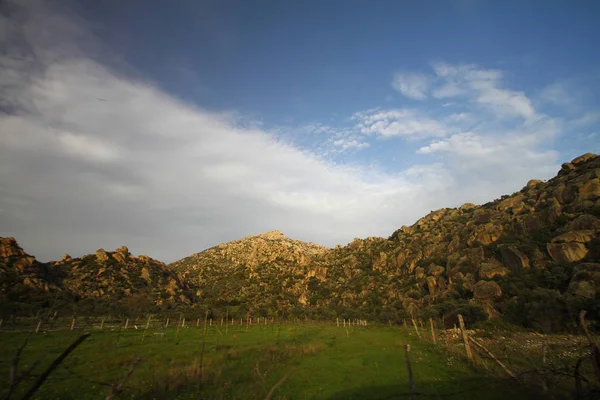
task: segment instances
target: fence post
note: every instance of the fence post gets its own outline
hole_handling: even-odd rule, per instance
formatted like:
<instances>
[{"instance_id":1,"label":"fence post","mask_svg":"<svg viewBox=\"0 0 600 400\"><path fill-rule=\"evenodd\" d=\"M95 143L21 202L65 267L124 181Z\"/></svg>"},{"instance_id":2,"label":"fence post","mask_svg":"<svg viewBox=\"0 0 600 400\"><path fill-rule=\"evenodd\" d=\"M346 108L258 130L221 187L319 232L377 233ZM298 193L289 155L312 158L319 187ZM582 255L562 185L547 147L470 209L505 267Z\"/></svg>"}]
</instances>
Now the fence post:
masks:
<instances>
[{"instance_id":1,"label":"fence post","mask_svg":"<svg viewBox=\"0 0 600 400\"><path fill-rule=\"evenodd\" d=\"M105 321L105 319L104 316L101 320L100 330L103 330L104 323Z\"/></svg>"},{"instance_id":2,"label":"fence post","mask_svg":"<svg viewBox=\"0 0 600 400\"><path fill-rule=\"evenodd\" d=\"M210 311L206 310L205 315L203 329L203 338L206 334L206 329L207 321L209 312ZM211 321L212 323L212 318Z\"/></svg>"},{"instance_id":3,"label":"fence post","mask_svg":"<svg viewBox=\"0 0 600 400\"><path fill-rule=\"evenodd\" d=\"M72 321L70 328L70 329L72 332L75 326L75 318L73 318Z\"/></svg>"},{"instance_id":4,"label":"fence post","mask_svg":"<svg viewBox=\"0 0 600 400\"><path fill-rule=\"evenodd\" d=\"M39 332L42 321L41 318L38 322L37 327L36 325L35 333L38 333Z\"/></svg>"},{"instance_id":5,"label":"fence post","mask_svg":"<svg viewBox=\"0 0 600 400\"><path fill-rule=\"evenodd\" d=\"M412 369L410 359L410 344L406 344L405 347L405 354L408 374L409 382L410 399L412 400L416 400L417 398L415 391L415 387Z\"/></svg>"},{"instance_id":6,"label":"fence post","mask_svg":"<svg viewBox=\"0 0 600 400\"><path fill-rule=\"evenodd\" d=\"M458 314L458 319L461 333L465 347L467 358L472 364L474 360L470 346L468 335L465 328L463 317L461 314Z\"/></svg>"},{"instance_id":7,"label":"fence post","mask_svg":"<svg viewBox=\"0 0 600 400\"><path fill-rule=\"evenodd\" d=\"M429 322L431 331L432 340L434 345L438 344L437 343L436 336L435 334L433 322L432 318L429 318Z\"/></svg>"}]
</instances>

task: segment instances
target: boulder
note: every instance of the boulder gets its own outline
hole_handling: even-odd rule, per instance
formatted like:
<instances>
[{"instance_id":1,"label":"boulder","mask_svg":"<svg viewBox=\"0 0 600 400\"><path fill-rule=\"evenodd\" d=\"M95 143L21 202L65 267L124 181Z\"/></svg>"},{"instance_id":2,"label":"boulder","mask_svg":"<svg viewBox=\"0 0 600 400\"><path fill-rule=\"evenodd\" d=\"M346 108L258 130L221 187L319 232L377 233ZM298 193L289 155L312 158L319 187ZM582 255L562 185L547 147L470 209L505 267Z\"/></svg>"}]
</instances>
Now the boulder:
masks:
<instances>
[{"instance_id":1,"label":"boulder","mask_svg":"<svg viewBox=\"0 0 600 400\"><path fill-rule=\"evenodd\" d=\"M495 259L492 259L487 262L482 263L479 270L479 279L490 279L496 276L504 276L508 274L509 270L499 261Z\"/></svg>"},{"instance_id":2,"label":"boulder","mask_svg":"<svg viewBox=\"0 0 600 400\"><path fill-rule=\"evenodd\" d=\"M571 171L575 169L575 166L571 163L564 163L561 165L561 169L558 173L558 176L562 176L569 173Z\"/></svg>"},{"instance_id":3,"label":"boulder","mask_svg":"<svg viewBox=\"0 0 600 400\"><path fill-rule=\"evenodd\" d=\"M492 243L498 240L502 234L503 230L502 225L497 225L490 223L486 223L477 227L468 240L468 244L471 245L475 243L479 243L483 245L487 245Z\"/></svg>"},{"instance_id":4,"label":"boulder","mask_svg":"<svg viewBox=\"0 0 600 400\"><path fill-rule=\"evenodd\" d=\"M127 246L122 246L118 248L117 247L116 252L119 253L123 254L127 256L130 254L129 250Z\"/></svg>"},{"instance_id":5,"label":"boulder","mask_svg":"<svg viewBox=\"0 0 600 400\"><path fill-rule=\"evenodd\" d=\"M567 243L551 243L547 244L547 250L550 256L555 262L564 263L569 263L579 261L586 257L589 251L585 244L576 242L569 242Z\"/></svg>"},{"instance_id":6,"label":"boulder","mask_svg":"<svg viewBox=\"0 0 600 400\"><path fill-rule=\"evenodd\" d=\"M502 296L502 291L500 287L496 282L490 281L485 281L483 280L476 283L473 288L474 298L481 300L491 300L498 297Z\"/></svg>"},{"instance_id":7,"label":"boulder","mask_svg":"<svg viewBox=\"0 0 600 400\"><path fill-rule=\"evenodd\" d=\"M534 179L527 181L526 187L532 187L537 185L541 183L543 183L543 181L535 179Z\"/></svg>"},{"instance_id":8,"label":"boulder","mask_svg":"<svg viewBox=\"0 0 600 400\"><path fill-rule=\"evenodd\" d=\"M530 266L529 258L523 253L517 249L511 246L504 246L499 249L504 265L510 269L511 271L516 272L524 268L529 268Z\"/></svg>"},{"instance_id":9,"label":"boulder","mask_svg":"<svg viewBox=\"0 0 600 400\"><path fill-rule=\"evenodd\" d=\"M525 200L525 196L520 193L519 194L507 198L499 203L496 210L503 211L510 209L513 209L513 211L519 211L524 207L523 201Z\"/></svg>"},{"instance_id":10,"label":"boulder","mask_svg":"<svg viewBox=\"0 0 600 400\"><path fill-rule=\"evenodd\" d=\"M600 230L600 219L592 215L588 214L582 214L566 225L566 230L570 231L589 230Z\"/></svg>"},{"instance_id":11,"label":"boulder","mask_svg":"<svg viewBox=\"0 0 600 400\"><path fill-rule=\"evenodd\" d=\"M585 183L578 188L578 193L577 198L579 201L588 200L594 200L600 197L600 181L599 177L594 179L590 180Z\"/></svg>"},{"instance_id":12,"label":"boulder","mask_svg":"<svg viewBox=\"0 0 600 400\"><path fill-rule=\"evenodd\" d=\"M427 274L435 277L439 276L443 274L445 270L445 268L439 265L434 264L430 264L427 270Z\"/></svg>"},{"instance_id":13,"label":"boulder","mask_svg":"<svg viewBox=\"0 0 600 400\"><path fill-rule=\"evenodd\" d=\"M463 205L459 207L459 210L466 211L466 210L470 210L476 207L476 205L472 203L464 203Z\"/></svg>"},{"instance_id":14,"label":"boulder","mask_svg":"<svg viewBox=\"0 0 600 400\"><path fill-rule=\"evenodd\" d=\"M591 153L586 153L582 155L577 157L571 161L571 165L572 164L576 166L583 164L597 157L598 157L598 155Z\"/></svg>"},{"instance_id":15,"label":"boulder","mask_svg":"<svg viewBox=\"0 0 600 400\"><path fill-rule=\"evenodd\" d=\"M551 243L566 243L571 242L582 243L586 243L590 241L597 236L596 231L592 230L582 230L580 231L573 231L562 234L551 239Z\"/></svg>"},{"instance_id":16,"label":"boulder","mask_svg":"<svg viewBox=\"0 0 600 400\"><path fill-rule=\"evenodd\" d=\"M16 240L12 237L5 238L0 238L0 258L7 258L13 256L23 256L26 254L18 245Z\"/></svg>"},{"instance_id":17,"label":"boulder","mask_svg":"<svg viewBox=\"0 0 600 400\"><path fill-rule=\"evenodd\" d=\"M433 276L428 276L426 280L429 293L432 295L435 295L437 291L437 281L435 277Z\"/></svg>"},{"instance_id":18,"label":"boulder","mask_svg":"<svg viewBox=\"0 0 600 400\"><path fill-rule=\"evenodd\" d=\"M97 261L101 262L108 261L110 257L105 250L101 248L96 251L96 257Z\"/></svg>"}]
</instances>

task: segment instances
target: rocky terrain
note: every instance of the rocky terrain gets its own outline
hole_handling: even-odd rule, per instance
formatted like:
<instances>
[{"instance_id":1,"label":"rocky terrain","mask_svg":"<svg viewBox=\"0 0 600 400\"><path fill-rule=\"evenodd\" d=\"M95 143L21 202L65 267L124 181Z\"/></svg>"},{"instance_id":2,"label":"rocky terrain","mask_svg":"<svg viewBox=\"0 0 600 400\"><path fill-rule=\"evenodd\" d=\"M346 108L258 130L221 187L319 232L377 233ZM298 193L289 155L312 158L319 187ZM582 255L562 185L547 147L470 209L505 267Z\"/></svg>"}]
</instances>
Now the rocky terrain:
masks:
<instances>
[{"instance_id":1,"label":"rocky terrain","mask_svg":"<svg viewBox=\"0 0 600 400\"><path fill-rule=\"evenodd\" d=\"M125 245L112 253L99 248L95 253L79 258L73 258L66 254L59 262L41 263L21 249L14 238L0 238L0 296L5 312L40 311L35 308L64 308L71 310L76 303L84 307L86 312L120 311L124 309L151 309L166 308L176 305L188 306L194 303L196 294L192 288L165 264L144 255L137 257L131 255Z\"/></svg>"},{"instance_id":2,"label":"rocky terrain","mask_svg":"<svg viewBox=\"0 0 600 400\"><path fill-rule=\"evenodd\" d=\"M314 261L329 250L325 247L312 243L289 239L281 231L272 231L266 233L250 236L237 241L222 244L170 264L171 268L181 274L188 281L199 288L199 298L215 306L248 306L250 312L261 309L261 313L266 314L270 311L306 303L306 286L309 279L317 275L325 276L324 268L315 266Z\"/></svg>"},{"instance_id":3,"label":"rocky terrain","mask_svg":"<svg viewBox=\"0 0 600 400\"><path fill-rule=\"evenodd\" d=\"M447 208L432 212L409 227L404 225L388 238L356 239L347 245L332 249L287 238L278 230L219 245L168 265L144 257L132 257L125 247L110 253L100 250L93 255L41 265L21 250L13 239L3 239L0 260L3 294L11 281L44 292L65 291L80 299L150 299L153 305L173 305L211 309L215 313L247 314L297 316L396 319L412 315L440 317L450 325L458 311L471 321L493 318L545 331L559 330L573 323L578 309L587 308L591 319L600 319L600 156L585 154L563 165L557 176L546 182L531 180L519 191L483 205L465 204L458 208Z\"/></svg>"}]
</instances>

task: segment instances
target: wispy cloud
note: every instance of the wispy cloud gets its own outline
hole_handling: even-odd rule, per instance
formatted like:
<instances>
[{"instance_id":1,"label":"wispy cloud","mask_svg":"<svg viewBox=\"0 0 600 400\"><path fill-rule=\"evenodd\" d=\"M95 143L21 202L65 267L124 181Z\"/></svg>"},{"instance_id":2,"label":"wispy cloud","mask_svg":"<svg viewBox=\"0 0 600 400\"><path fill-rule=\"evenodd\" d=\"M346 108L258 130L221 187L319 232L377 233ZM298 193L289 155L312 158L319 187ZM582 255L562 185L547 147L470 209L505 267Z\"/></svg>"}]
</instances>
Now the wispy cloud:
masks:
<instances>
[{"instance_id":1,"label":"wispy cloud","mask_svg":"<svg viewBox=\"0 0 600 400\"><path fill-rule=\"evenodd\" d=\"M396 72L392 81L392 85L395 90L407 97L416 100L424 100L426 99L431 80L427 75L418 73Z\"/></svg>"},{"instance_id":2,"label":"wispy cloud","mask_svg":"<svg viewBox=\"0 0 600 400\"><path fill-rule=\"evenodd\" d=\"M429 137L442 136L446 135L447 130L443 123L431 118L416 110L406 109L400 109L384 110L376 109L355 113L351 119L356 122L356 127L361 133L369 135L377 135L383 137L391 137L395 136L410 137Z\"/></svg>"},{"instance_id":3,"label":"wispy cloud","mask_svg":"<svg viewBox=\"0 0 600 400\"><path fill-rule=\"evenodd\" d=\"M523 92L502 88L503 74L500 70L483 69L473 65L460 65L456 66L443 63L434 64L434 70L437 78L443 83L432 92L434 97L442 99L454 97L466 97L481 107L490 111L504 118L511 117L519 117L529 120L534 120L538 117L530 100Z\"/></svg>"}]
</instances>

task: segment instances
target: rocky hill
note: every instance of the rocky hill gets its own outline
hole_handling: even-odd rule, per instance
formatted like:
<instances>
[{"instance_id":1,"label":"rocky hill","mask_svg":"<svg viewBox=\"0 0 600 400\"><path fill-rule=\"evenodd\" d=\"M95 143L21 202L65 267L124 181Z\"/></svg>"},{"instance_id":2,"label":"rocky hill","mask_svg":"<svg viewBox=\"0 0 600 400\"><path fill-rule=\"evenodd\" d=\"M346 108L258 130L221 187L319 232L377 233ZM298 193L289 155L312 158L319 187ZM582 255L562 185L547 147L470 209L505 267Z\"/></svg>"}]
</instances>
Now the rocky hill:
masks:
<instances>
[{"instance_id":1,"label":"rocky hill","mask_svg":"<svg viewBox=\"0 0 600 400\"><path fill-rule=\"evenodd\" d=\"M597 318L600 292L600 156L585 154L563 165L557 176L547 182L532 180L519 192L480 206L467 204L455 209L443 209L432 212L409 227L403 226L387 239L379 238L359 239L325 254L316 264L327 268L327 277L316 284L310 294L316 307L345 310L372 316L374 311L383 319L403 314L444 317L452 324L457 310L474 318L501 315L515 323L549 331L567 324L580 308L593 309Z\"/></svg>"},{"instance_id":2,"label":"rocky hill","mask_svg":"<svg viewBox=\"0 0 600 400\"><path fill-rule=\"evenodd\" d=\"M200 301L214 308L243 305L251 312L328 316L339 315L387 320L414 315L441 317L452 326L456 313L461 312L473 320L502 316L514 323L550 331L569 323L580 307L597 312L600 296L600 158L592 154L585 154L563 165L557 176L547 182L532 179L520 191L480 206L471 204L434 211L409 227L404 226L387 238L356 239L346 246L328 250L314 246L309 253L299 244L293 247L290 240L277 233L272 237L257 236L221 245L170 265L200 288Z\"/></svg>"},{"instance_id":3,"label":"rocky hill","mask_svg":"<svg viewBox=\"0 0 600 400\"><path fill-rule=\"evenodd\" d=\"M267 308L272 311L287 305L303 304L304 289L307 279L323 273L319 267L315 268L313 261L329 249L316 244L299 241L288 238L279 230L265 233L246 237L240 240L222 244L185 258L169 265L173 270L178 272L188 281L199 288L199 301L208 302L214 306L247 306L251 309Z\"/></svg>"},{"instance_id":4,"label":"rocky hill","mask_svg":"<svg viewBox=\"0 0 600 400\"><path fill-rule=\"evenodd\" d=\"M177 305L189 306L194 303L196 294L194 289L163 263L144 255L137 257L131 255L125 245L112 253L99 248L95 253L79 258L73 258L65 254L61 261L41 263L21 249L14 238L0 238L0 298L5 308L13 308L15 312L32 310L32 306L47 307L57 307L57 303L69 309L85 308L82 312L95 312L137 310L156 310ZM72 306L79 303L79 307Z\"/></svg>"},{"instance_id":5,"label":"rocky hill","mask_svg":"<svg viewBox=\"0 0 600 400\"><path fill-rule=\"evenodd\" d=\"M278 230L219 245L166 266L145 256L133 257L124 246L112 253L99 250L95 254L76 259L65 256L62 261L43 264L23 252L12 238L2 239L0 253L0 281L3 299L22 299L29 293L66 293L78 300L124 304L133 309L183 307L193 310L210 309L215 315L228 313L237 317L253 314L264 315L363 318L385 320L397 320L408 316L437 317L452 326L459 311L471 322L487 319L503 320L542 331L557 331L574 324L579 310L586 309L593 320L600 321L600 156L585 154L563 165L557 176L546 182L531 180L519 191L483 205L465 204L458 208L446 208L432 212L409 227L403 226L387 238L357 239L345 246L332 249L287 238Z\"/></svg>"}]
</instances>

